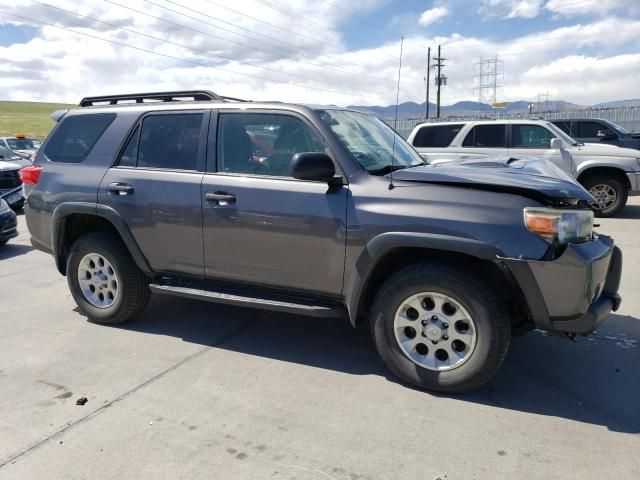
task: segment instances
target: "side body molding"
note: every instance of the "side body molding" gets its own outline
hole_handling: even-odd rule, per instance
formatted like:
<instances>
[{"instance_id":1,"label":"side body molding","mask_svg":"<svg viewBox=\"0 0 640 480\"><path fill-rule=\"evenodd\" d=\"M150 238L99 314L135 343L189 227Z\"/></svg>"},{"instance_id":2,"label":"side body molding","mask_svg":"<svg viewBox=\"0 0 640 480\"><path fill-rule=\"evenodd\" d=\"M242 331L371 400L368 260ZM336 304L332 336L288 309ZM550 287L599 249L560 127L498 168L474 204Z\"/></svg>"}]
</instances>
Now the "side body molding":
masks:
<instances>
[{"instance_id":1,"label":"side body molding","mask_svg":"<svg viewBox=\"0 0 640 480\"><path fill-rule=\"evenodd\" d=\"M352 269L345 290L345 303L348 311L350 322L355 326L361 297L366 288L371 275L379 261L392 250L402 248L420 248L465 254L485 260L496 261L497 256L501 254L500 250L495 246L474 239L438 234L406 232L387 232L372 238L365 246Z\"/></svg>"},{"instance_id":2,"label":"side body molding","mask_svg":"<svg viewBox=\"0 0 640 480\"><path fill-rule=\"evenodd\" d=\"M51 234L53 254L55 258L57 268L62 274L65 271L66 265L62 265L60 255L61 251L62 237L64 233L64 223L67 216L74 214L86 214L101 217L109 221L116 230L122 239L136 264L144 273L151 274L151 269L131 232L118 213L113 209L107 206L84 202L66 202L58 205L53 212L52 217L52 230Z\"/></svg>"}]
</instances>

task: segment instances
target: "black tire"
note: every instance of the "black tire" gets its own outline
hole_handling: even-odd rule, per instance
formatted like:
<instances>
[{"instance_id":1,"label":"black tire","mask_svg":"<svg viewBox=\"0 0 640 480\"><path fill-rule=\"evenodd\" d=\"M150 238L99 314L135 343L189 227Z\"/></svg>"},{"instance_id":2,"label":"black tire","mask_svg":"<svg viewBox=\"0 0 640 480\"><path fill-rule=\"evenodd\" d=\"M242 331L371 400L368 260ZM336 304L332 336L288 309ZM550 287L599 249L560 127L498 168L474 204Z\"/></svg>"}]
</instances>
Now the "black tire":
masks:
<instances>
[{"instance_id":1,"label":"black tire","mask_svg":"<svg viewBox=\"0 0 640 480\"><path fill-rule=\"evenodd\" d=\"M628 192L626 187L622 180L618 177L600 173L587 177L581 182L584 188L589 191L593 188L599 185L606 185L615 191L616 195L616 199L611 205L606 208L602 209L593 204L592 207L595 216L603 218L611 217L618 213L626 205L628 198Z\"/></svg>"},{"instance_id":2,"label":"black tire","mask_svg":"<svg viewBox=\"0 0 640 480\"><path fill-rule=\"evenodd\" d=\"M387 279L376 295L370 318L371 331L377 351L385 365L402 381L422 389L448 393L464 393L475 389L486 383L500 367L507 353L511 337L510 321L503 302L494 290L479 277L460 265L441 262L413 264L400 270ZM413 362L404 353L394 335L394 321L396 312L405 299L422 292L438 292L455 300L468 311L476 327L476 342L475 347L466 361L453 369L442 371L428 369Z\"/></svg>"},{"instance_id":3,"label":"black tire","mask_svg":"<svg viewBox=\"0 0 640 480\"><path fill-rule=\"evenodd\" d=\"M136 265L125 246L117 235L106 232L94 232L80 237L72 246L68 256L66 269L68 284L73 297L81 311L85 313L92 322L103 324L119 324L130 320L142 311L146 306L149 300L150 292L147 279ZM78 278L78 271L79 265L84 256L92 253L101 255L111 263L118 279L118 293L111 306L104 308L99 308L90 303L81 290Z\"/></svg>"}]
</instances>

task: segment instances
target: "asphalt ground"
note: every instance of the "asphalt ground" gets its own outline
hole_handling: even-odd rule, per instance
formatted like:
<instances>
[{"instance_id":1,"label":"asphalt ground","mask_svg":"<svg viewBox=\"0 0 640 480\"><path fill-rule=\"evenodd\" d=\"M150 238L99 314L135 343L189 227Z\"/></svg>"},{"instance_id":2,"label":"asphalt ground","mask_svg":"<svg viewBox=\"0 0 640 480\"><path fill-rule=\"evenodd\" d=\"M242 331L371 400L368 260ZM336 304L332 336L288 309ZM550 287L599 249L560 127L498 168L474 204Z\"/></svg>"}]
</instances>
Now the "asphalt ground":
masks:
<instances>
[{"instance_id":1,"label":"asphalt ground","mask_svg":"<svg viewBox=\"0 0 640 480\"><path fill-rule=\"evenodd\" d=\"M640 197L634 197L619 218L599 220L600 231L613 235L624 254L621 309L607 319L595 335L572 342L536 331L514 340L505 364L492 382L477 392L461 397L435 395L407 388L390 377L378 359L365 330L353 330L345 320L312 319L155 295L146 311L134 322L116 328L91 323L78 311L50 256L32 249L23 215L19 217L20 236L0 251L0 479L347 479L639 479L640 469ZM75 405L80 396L89 399L85 405Z\"/></svg>"}]
</instances>

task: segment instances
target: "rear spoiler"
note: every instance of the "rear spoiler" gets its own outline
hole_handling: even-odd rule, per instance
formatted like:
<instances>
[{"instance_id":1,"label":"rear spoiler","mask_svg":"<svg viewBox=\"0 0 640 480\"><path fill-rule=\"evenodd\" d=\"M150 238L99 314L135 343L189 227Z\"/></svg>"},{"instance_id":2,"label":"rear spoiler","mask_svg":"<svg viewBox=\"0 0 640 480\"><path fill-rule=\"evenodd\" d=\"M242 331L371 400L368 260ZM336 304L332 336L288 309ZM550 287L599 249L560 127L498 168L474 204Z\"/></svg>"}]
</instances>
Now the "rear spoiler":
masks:
<instances>
[{"instance_id":1,"label":"rear spoiler","mask_svg":"<svg viewBox=\"0 0 640 480\"><path fill-rule=\"evenodd\" d=\"M51 115L52 120L57 123L69 110L68 109L64 109L62 110L58 110L53 112Z\"/></svg>"}]
</instances>

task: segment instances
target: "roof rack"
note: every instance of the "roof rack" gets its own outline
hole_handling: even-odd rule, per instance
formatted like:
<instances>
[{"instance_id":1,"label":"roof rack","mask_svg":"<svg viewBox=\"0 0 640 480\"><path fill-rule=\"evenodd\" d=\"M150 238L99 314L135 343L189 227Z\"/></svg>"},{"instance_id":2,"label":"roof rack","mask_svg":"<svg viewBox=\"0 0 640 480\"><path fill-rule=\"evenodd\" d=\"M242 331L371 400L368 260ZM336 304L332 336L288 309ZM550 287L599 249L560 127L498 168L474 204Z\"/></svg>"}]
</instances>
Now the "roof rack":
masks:
<instances>
[{"instance_id":1,"label":"roof rack","mask_svg":"<svg viewBox=\"0 0 640 480\"><path fill-rule=\"evenodd\" d=\"M149 100L151 101L170 102L190 99L194 101L217 101L221 102L230 101L245 102L249 101L237 98L221 96L213 92L205 90L188 90L186 91L159 92L132 94L113 95L90 97L85 97L80 101L79 106L84 107L93 106L99 104L104 104L115 105L121 103L144 103Z\"/></svg>"}]
</instances>

